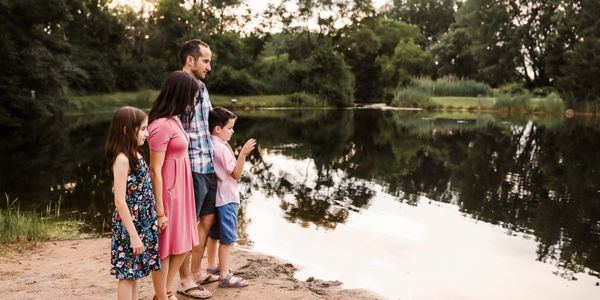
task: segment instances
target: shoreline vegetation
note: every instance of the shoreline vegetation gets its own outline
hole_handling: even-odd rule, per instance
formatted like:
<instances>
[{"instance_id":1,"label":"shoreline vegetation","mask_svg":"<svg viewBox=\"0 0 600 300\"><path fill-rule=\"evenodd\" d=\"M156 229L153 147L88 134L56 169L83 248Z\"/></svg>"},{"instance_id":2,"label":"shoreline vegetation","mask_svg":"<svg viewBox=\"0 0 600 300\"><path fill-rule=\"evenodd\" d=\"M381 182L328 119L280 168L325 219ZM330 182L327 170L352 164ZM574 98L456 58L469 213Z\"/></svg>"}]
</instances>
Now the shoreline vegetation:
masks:
<instances>
[{"instance_id":1,"label":"shoreline vegetation","mask_svg":"<svg viewBox=\"0 0 600 300\"><path fill-rule=\"evenodd\" d=\"M5 206L0 207L0 249L11 250L19 250L29 249L41 242L53 240L64 240L86 238L93 236L82 231L84 227L84 222L61 214L60 205L60 200L56 203L50 203L43 212L32 211L28 210L21 210L18 198L12 199L5 193Z\"/></svg>"},{"instance_id":2,"label":"shoreline vegetation","mask_svg":"<svg viewBox=\"0 0 600 300\"><path fill-rule=\"evenodd\" d=\"M470 80L447 80L413 79L407 86L398 88L392 91L378 103L354 103L351 107L369 107L373 108L386 107L432 111L460 111L526 115L530 114L557 115L569 114L594 115L600 111L595 103L591 103L571 109L554 89L538 89L530 91L517 84L510 84L493 89L487 84ZM129 105L145 109L149 109L153 100L158 95L158 90L146 89L140 91L128 92L119 92L107 94L77 95L69 92L65 95L66 103L64 111L65 115L74 115L92 113L110 113L120 106ZM303 92L289 94L273 95L250 95L232 96L216 94L210 96L213 106L221 106L246 110L251 109L274 108L336 108L314 95Z\"/></svg>"}]
</instances>

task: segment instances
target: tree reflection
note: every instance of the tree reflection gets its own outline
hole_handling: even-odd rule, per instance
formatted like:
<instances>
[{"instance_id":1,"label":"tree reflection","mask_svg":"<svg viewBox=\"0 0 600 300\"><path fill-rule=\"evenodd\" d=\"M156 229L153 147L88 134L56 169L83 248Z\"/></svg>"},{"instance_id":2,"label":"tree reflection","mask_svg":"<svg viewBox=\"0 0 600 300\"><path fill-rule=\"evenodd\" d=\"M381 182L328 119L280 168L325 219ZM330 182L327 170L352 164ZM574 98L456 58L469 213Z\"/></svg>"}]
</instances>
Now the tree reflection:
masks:
<instances>
[{"instance_id":1,"label":"tree reflection","mask_svg":"<svg viewBox=\"0 0 600 300\"><path fill-rule=\"evenodd\" d=\"M510 233L520 232L526 235L534 235L539 244L537 252L538 260L555 264L559 269L559 276L570 278L584 266L596 271L600 270L600 204L596 177L600 167L600 160L594 151L600 142L598 126L571 120L563 124L555 121L549 123L520 120L499 121L474 119L470 120L434 119L394 112L354 111L339 111L289 118L246 119L246 128L255 133L263 147L299 160L308 159L314 163L315 179L309 182L286 173L274 174L269 166L262 161L254 172L253 185L265 191L267 195L277 195L282 201L280 205L288 220L306 225L313 224L327 228L335 228L335 224L345 222L350 209L359 210L368 206L374 194L370 182L377 182L400 201L415 205L424 198L457 204L462 212L473 218L502 226Z\"/></svg>"},{"instance_id":2,"label":"tree reflection","mask_svg":"<svg viewBox=\"0 0 600 300\"><path fill-rule=\"evenodd\" d=\"M597 179L600 168L600 158L594 150L600 148L600 124L596 121L571 119L563 123L555 121L497 120L488 117L463 120L392 111L346 110L305 110L301 111L262 111L247 116L242 111L236 126L239 133L233 137L232 146L239 151L246 138L253 137L259 141L259 149L248 156L251 176L243 176L241 197L248 197L259 191L267 197L277 197L286 220L303 225L332 229L347 220L350 213L368 208L376 192L374 188L377 184L400 201L413 205L424 199L456 204L465 215L503 227L511 234L520 233L534 237L538 243L537 260L556 265L559 270L556 274L571 279L588 266L596 276L600 268L600 188ZM103 148L109 117L39 121L27 127L8 132L0 138L1 171L0 178L0 192L6 193L12 198L19 197L22 208L42 210L50 203L62 199L63 210L73 211L99 231L107 230L113 206L110 178L107 174ZM275 155L307 163L300 176L264 158ZM249 240L243 236L248 219L243 200L240 212L240 240Z\"/></svg>"}]
</instances>

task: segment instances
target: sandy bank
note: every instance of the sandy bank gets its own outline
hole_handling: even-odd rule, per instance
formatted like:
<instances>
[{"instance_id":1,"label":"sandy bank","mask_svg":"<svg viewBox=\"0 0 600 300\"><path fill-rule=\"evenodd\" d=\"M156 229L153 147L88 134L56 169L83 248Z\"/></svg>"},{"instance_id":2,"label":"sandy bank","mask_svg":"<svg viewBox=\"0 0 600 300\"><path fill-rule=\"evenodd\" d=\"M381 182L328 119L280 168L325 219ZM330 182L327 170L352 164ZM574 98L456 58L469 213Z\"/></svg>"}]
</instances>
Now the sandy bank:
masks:
<instances>
[{"instance_id":1,"label":"sandy bank","mask_svg":"<svg viewBox=\"0 0 600 300\"><path fill-rule=\"evenodd\" d=\"M110 238L46 242L30 250L21 253L11 252L0 254L0 294L2 299L115 299L116 279L109 274L110 254ZM230 288L228 289L218 288L216 282L205 286L214 293L212 299L236 298L241 299L382 299L371 291L342 289L339 282L318 280L300 281L293 277L296 268L291 264L281 260L237 247L232 254L234 272L250 281L252 286L241 289ZM153 292L150 277L141 280L140 299L151 299ZM189 299L179 295L179 299Z\"/></svg>"}]
</instances>

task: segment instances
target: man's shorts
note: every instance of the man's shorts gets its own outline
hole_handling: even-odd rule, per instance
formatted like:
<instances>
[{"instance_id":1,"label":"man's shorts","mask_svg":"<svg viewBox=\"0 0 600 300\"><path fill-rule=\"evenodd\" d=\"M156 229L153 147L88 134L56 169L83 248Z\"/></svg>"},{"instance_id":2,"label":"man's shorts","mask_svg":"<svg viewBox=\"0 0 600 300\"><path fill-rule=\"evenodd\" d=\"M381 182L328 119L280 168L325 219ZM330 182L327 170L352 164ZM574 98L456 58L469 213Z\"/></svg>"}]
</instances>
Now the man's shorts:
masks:
<instances>
[{"instance_id":1,"label":"man's shorts","mask_svg":"<svg viewBox=\"0 0 600 300\"><path fill-rule=\"evenodd\" d=\"M193 181L196 212L196 216L199 217L215 213L216 189L217 185L216 181L216 177L214 173L204 174L192 172Z\"/></svg>"},{"instance_id":2,"label":"man's shorts","mask_svg":"<svg viewBox=\"0 0 600 300\"><path fill-rule=\"evenodd\" d=\"M239 203L232 202L222 206L216 207L216 222L212 227L210 231L209 236L213 239L218 239L223 244L230 244L234 243L237 239L237 219Z\"/></svg>"}]
</instances>

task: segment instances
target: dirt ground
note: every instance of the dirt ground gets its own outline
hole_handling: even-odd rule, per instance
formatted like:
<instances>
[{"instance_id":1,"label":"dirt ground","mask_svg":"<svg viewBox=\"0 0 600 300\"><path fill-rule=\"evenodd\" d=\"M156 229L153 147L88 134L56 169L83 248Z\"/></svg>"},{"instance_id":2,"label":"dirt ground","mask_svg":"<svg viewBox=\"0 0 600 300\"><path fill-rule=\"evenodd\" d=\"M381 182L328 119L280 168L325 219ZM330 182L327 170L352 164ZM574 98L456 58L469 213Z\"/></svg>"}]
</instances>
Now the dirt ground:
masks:
<instances>
[{"instance_id":1,"label":"dirt ground","mask_svg":"<svg viewBox=\"0 0 600 300\"><path fill-rule=\"evenodd\" d=\"M10 299L115 299L117 280L109 274L110 262L110 238L76 240L47 242L40 244L33 249L20 252L2 250L0 257L0 298L5 300ZM293 277L296 268L291 264L281 260L237 247L232 253L232 268L236 274L250 281L251 285L245 288L218 288L216 282L204 286L213 293L212 299L236 298L241 299L383 299L371 291L342 289L338 281L324 281L319 279L300 281ZM140 281L140 299L151 299L153 294L151 279L147 277ZM190 299L178 295L178 300Z\"/></svg>"}]
</instances>

